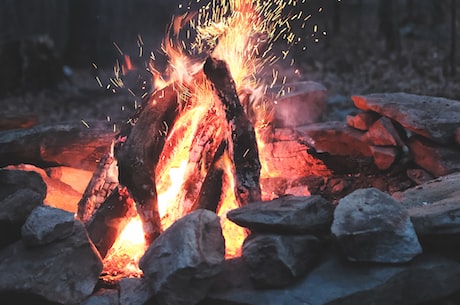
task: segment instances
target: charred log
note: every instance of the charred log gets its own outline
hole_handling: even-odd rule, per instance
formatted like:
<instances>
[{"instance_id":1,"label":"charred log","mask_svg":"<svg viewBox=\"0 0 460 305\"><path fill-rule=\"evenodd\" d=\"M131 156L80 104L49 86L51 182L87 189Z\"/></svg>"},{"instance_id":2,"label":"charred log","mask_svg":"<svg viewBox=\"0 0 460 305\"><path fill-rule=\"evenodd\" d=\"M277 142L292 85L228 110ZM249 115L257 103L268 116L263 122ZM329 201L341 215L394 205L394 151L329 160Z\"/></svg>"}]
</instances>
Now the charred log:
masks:
<instances>
[{"instance_id":1,"label":"charred log","mask_svg":"<svg viewBox=\"0 0 460 305\"><path fill-rule=\"evenodd\" d=\"M89 222L86 226L87 231L90 238L98 250L102 258L104 258L125 226L129 222L130 218L135 212L133 208L134 206L132 199L126 189L122 187L116 187L101 206L95 213Z\"/></svg>"},{"instance_id":2,"label":"charred log","mask_svg":"<svg viewBox=\"0 0 460 305\"><path fill-rule=\"evenodd\" d=\"M116 146L115 154L118 161L119 179L120 184L128 188L137 205L138 212L143 222L147 241L149 243L161 234L161 224L158 209L158 204L157 191L155 181L155 169L169 132L180 111L180 106L177 93L172 85L154 93L148 100L134 125L128 135L120 137Z\"/></svg>"},{"instance_id":3,"label":"charred log","mask_svg":"<svg viewBox=\"0 0 460 305\"><path fill-rule=\"evenodd\" d=\"M225 61L219 60L209 57L204 64L204 73L212 83L215 91L223 104L230 130L230 139L228 139L228 148L230 156L235 166L235 174L236 178L235 191L237 199L242 206L252 202L261 200L260 175L261 163L260 165L257 143L254 128L244 111L237 93L235 84L227 65Z\"/></svg>"},{"instance_id":4,"label":"charred log","mask_svg":"<svg viewBox=\"0 0 460 305\"><path fill-rule=\"evenodd\" d=\"M78 209L77 216L84 224L88 223L92 216L96 211L118 185L117 176L113 177L116 172L114 168L116 164L112 154L108 152L100 161L80 200L78 204Z\"/></svg>"}]
</instances>

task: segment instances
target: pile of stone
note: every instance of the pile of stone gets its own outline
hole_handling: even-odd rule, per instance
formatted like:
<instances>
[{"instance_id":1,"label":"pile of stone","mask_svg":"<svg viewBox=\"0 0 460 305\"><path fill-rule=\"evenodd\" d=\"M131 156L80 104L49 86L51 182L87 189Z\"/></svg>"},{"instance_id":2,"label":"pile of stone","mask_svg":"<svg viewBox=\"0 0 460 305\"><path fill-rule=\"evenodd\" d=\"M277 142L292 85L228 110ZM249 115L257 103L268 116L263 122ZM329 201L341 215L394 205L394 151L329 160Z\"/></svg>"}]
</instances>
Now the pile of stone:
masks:
<instances>
[{"instance_id":1,"label":"pile of stone","mask_svg":"<svg viewBox=\"0 0 460 305\"><path fill-rule=\"evenodd\" d=\"M2 169L0 173L0 222L2 226L0 257L0 297L13 299L12 304L35 302L42 304L157 304L200 305L223 304L419 304L431 301L435 302L459 292L460 260L457 250L460 239L460 214L458 204L460 197L460 172L443 176L392 196L373 188L359 189L344 197L335 205L318 195L308 196L284 196L271 201L258 202L230 211L227 218L251 232L244 242L241 258L225 260L225 243L217 214L207 210L198 210L181 218L152 243L139 263L145 277L121 279L118 289L104 289L96 287L102 267L101 259L80 222L71 213L44 205L46 187L40 175L34 172Z\"/></svg>"},{"instance_id":2,"label":"pile of stone","mask_svg":"<svg viewBox=\"0 0 460 305\"><path fill-rule=\"evenodd\" d=\"M321 122L302 126L297 128L300 139L312 146L318 152L326 152L333 155L364 157L371 157L379 170L387 170L399 160L406 158L411 160L428 174L423 176L430 178L442 176L460 170L460 101L451 100L439 97L434 97L403 93L386 93L384 94L372 94L360 96L352 96L353 104L361 111L355 115L347 115L346 122L338 121Z\"/></svg>"}]
</instances>

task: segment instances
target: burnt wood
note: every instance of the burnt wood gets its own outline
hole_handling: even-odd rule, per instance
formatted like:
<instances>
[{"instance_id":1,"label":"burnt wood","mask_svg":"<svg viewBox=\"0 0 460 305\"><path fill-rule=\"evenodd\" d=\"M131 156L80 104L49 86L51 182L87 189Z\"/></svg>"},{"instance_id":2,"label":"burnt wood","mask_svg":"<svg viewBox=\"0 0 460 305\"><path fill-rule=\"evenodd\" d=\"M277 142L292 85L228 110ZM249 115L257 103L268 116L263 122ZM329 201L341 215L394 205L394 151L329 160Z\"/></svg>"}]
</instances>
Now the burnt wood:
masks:
<instances>
[{"instance_id":1,"label":"burnt wood","mask_svg":"<svg viewBox=\"0 0 460 305\"><path fill-rule=\"evenodd\" d=\"M240 206L242 206L252 202L261 200L260 175L261 164L260 163L257 142L254 128L244 111L238 96L235 84L228 67L225 61L208 57L203 68L205 74L212 83L214 89L222 103L224 108L229 126L230 136L228 140L228 150L235 167L235 174L236 178L235 189L236 196Z\"/></svg>"},{"instance_id":2,"label":"burnt wood","mask_svg":"<svg viewBox=\"0 0 460 305\"><path fill-rule=\"evenodd\" d=\"M163 150L166 139L180 112L180 102L178 98L178 94L173 84L153 93L145 103L134 125L126 135L121 135L118 139L115 148L115 155L118 162L119 176L119 183L127 188L136 202L138 211L143 223L147 242L150 243L161 234L161 224L158 209L158 197L155 180L155 170L161 154Z\"/></svg>"},{"instance_id":3,"label":"burnt wood","mask_svg":"<svg viewBox=\"0 0 460 305\"><path fill-rule=\"evenodd\" d=\"M130 216L134 216L134 205L128 192L124 187L118 186L112 192L101 205L101 206L94 214L86 226L88 235L98 250L102 258L104 258L114 243L121 232L130 220Z\"/></svg>"},{"instance_id":4,"label":"burnt wood","mask_svg":"<svg viewBox=\"0 0 460 305\"><path fill-rule=\"evenodd\" d=\"M78 209L77 216L84 224L88 223L91 218L101 205L118 185L118 182L116 178L110 176L110 172L116 164L116 163L112 154L108 153L101 159L99 163L80 200L78 203Z\"/></svg>"}]
</instances>

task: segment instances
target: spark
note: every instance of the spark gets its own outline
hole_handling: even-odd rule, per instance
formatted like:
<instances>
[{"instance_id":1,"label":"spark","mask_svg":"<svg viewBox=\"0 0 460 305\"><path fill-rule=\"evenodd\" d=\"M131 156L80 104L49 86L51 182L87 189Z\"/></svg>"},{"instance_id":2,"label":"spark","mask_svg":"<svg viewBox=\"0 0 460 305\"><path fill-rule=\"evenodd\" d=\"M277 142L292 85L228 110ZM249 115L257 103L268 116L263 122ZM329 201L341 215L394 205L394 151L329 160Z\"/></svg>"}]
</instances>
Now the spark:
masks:
<instances>
[{"instance_id":1,"label":"spark","mask_svg":"<svg viewBox=\"0 0 460 305\"><path fill-rule=\"evenodd\" d=\"M88 123L82 119L81 121L84 126L89 129L90 127Z\"/></svg>"},{"instance_id":2,"label":"spark","mask_svg":"<svg viewBox=\"0 0 460 305\"><path fill-rule=\"evenodd\" d=\"M119 53L119 54L123 56L125 54L123 52L116 42L113 42L113 44Z\"/></svg>"}]
</instances>

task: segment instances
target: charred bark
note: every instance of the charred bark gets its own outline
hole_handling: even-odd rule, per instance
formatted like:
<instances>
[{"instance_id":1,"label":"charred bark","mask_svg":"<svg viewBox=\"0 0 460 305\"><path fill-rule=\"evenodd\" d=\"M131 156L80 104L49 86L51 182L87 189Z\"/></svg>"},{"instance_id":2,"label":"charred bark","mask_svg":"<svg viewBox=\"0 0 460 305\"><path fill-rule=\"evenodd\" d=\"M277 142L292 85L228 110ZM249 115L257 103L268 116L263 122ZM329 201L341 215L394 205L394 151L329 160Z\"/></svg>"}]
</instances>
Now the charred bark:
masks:
<instances>
[{"instance_id":1,"label":"charred bark","mask_svg":"<svg viewBox=\"0 0 460 305\"><path fill-rule=\"evenodd\" d=\"M130 219L128 216L133 216L134 212L132 200L127 191L127 190L122 187L116 187L93 216L86 226L87 231L90 238L98 250L102 258L104 258L116 240L119 235Z\"/></svg>"},{"instance_id":2,"label":"charred bark","mask_svg":"<svg viewBox=\"0 0 460 305\"><path fill-rule=\"evenodd\" d=\"M111 153L109 153L101 159L96 169L93 173L93 175L86 188L78 204L78 208L77 217L85 224L89 222L94 213L98 210L101 205L118 185L117 176L113 177L110 172L115 172L116 163Z\"/></svg>"},{"instance_id":3,"label":"charred bark","mask_svg":"<svg viewBox=\"0 0 460 305\"><path fill-rule=\"evenodd\" d=\"M235 178L236 176L235 191L236 197L241 206L261 199L260 176L261 165L260 164L257 143L254 128L244 111L238 97L235 84L227 65L225 61L219 60L209 57L204 64L204 72L207 77L212 83L213 87L222 103L226 114L226 119L229 125L230 133L230 139L228 139L228 150L235 167Z\"/></svg>"},{"instance_id":4,"label":"charred bark","mask_svg":"<svg viewBox=\"0 0 460 305\"><path fill-rule=\"evenodd\" d=\"M161 224L158 209L158 202L156 185L155 180L155 170L161 153L164 147L165 141L180 111L180 106L177 93L173 85L171 85L163 89L155 92L148 100L134 125L128 134L120 137L116 146L115 154L118 161L119 177L119 183L127 187L130 193L136 202L137 206L138 212L143 222L147 242L150 243L161 234Z\"/></svg>"}]
</instances>

